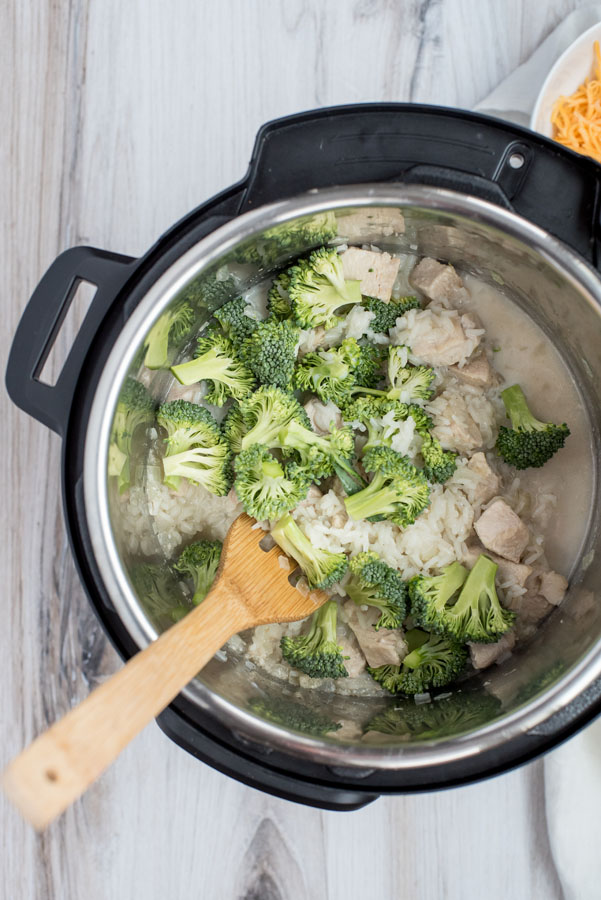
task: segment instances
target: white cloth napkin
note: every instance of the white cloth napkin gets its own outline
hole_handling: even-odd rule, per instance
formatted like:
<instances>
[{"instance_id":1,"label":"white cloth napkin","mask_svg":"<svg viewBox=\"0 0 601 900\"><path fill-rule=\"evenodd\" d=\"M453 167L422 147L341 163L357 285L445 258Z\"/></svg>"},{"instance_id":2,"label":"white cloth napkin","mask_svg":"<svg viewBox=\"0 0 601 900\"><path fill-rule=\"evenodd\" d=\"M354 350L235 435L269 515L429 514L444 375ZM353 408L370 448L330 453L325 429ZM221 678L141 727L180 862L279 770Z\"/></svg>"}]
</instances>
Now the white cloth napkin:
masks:
<instances>
[{"instance_id":1,"label":"white cloth napkin","mask_svg":"<svg viewBox=\"0 0 601 900\"><path fill-rule=\"evenodd\" d=\"M571 13L543 42L526 62L521 65L474 108L478 111L513 121L518 124L528 126L535 102L547 75L558 58L576 38L589 28L601 21L601 3L593 3ZM598 896L601 897L601 888Z\"/></svg>"},{"instance_id":2,"label":"white cloth napkin","mask_svg":"<svg viewBox=\"0 0 601 900\"><path fill-rule=\"evenodd\" d=\"M599 824L601 820L601 717L581 733L548 755L545 760L545 811L551 852L565 900L599 900L601 896L601 853L599 849ZM476 110L523 125L529 126L531 112L547 74L557 59L578 36L601 20L601 3L593 3L573 12L552 32L525 63L520 66L476 106Z\"/></svg>"}]
</instances>

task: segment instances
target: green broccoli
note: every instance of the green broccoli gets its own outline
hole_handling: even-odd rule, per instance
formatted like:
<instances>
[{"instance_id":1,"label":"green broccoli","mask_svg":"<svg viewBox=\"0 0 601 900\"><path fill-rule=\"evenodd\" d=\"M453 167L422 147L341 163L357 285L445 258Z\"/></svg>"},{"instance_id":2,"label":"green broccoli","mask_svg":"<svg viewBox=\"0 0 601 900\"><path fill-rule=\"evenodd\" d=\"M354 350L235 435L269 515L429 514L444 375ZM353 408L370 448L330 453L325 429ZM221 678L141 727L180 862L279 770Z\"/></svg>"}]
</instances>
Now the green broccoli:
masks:
<instances>
[{"instance_id":1,"label":"green broccoli","mask_svg":"<svg viewBox=\"0 0 601 900\"><path fill-rule=\"evenodd\" d=\"M238 345L252 334L255 330L257 326L257 320L246 314L246 311L250 308L245 299L241 297L237 297L227 302L221 307L215 311L214 315L227 337L231 340L234 345Z\"/></svg>"},{"instance_id":2,"label":"green broccoli","mask_svg":"<svg viewBox=\"0 0 601 900\"><path fill-rule=\"evenodd\" d=\"M168 309L157 319L145 338L145 348L144 365L150 369L159 369L167 366L168 362L170 342L177 344L192 327L194 320L194 312L188 302L179 303Z\"/></svg>"},{"instance_id":3,"label":"green broccoli","mask_svg":"<svg viewBox=\"0 0 601 900\"><path fill-rule=\"evenodd\" d=\"M220 335L214 333L209 336L198 338L196 356L192 361L171 367L172 373L181 384L188 385L207 380L211 386L205 397L206 402L222 407L228 398L243 399L251 392L255 384L253 375L239 359L232 342Z\"/></svg>"},{"instance_id":4,"label":"green broccoli","mask_svg":"<svg viewBox=\"0 0 601 900\"><path fill-rule=\"evenodd\" d=\"M212 312L221 307L228 301L237 296L239 292L239 284L233 276L227 273L227 267L220 266L219 269L197 276L182 290L178 296L186 300L195 307L201 310L208 310Z\"/></svg>"},{"instance_id":5,"label":"green broccoli","mask_svg":"<svg viewBox=\"0 0 601 900\"><path fill-rule=\"evenodd\" d=\"M355 520L363 519L381 515L403 528L412 524L429 503L430 488L424 474L409 462L407 458L386 447L381 446L370 448L363 457L363 465L366 471L375 473L367 488L345 499L345 507L350 517Z\"/></svg>"},{"instance_id":6,"label":"green broccoli","mask_svg":"<svg viewBox=\"0 0 601 900\"><path fill-rule=\"evenodd\" d=\"M412 700L396 700L394 704L372 718L364 728L364 732L375 731L384 734L412 737L416 740L448 739L473 730L483 725L491 723L501 713L501 702L489 693L457 690L451 694L435 698L434 702L417 704Z\"/></svg>"},{"instance_id":7,"label":"green broccoli","mask_svg":"<svg viewBox=\"0 0 601 900\"><path fill-rule=\"evenodd\" d=\"M156 624L160 626L167 626L180 619L190 611L189 607L184 604L177 579L169 566L165 564L154 564L146 563L135 563L130 574L132 585L143 607Z\"/></svg>"},{"instance_id":8,"label":"green broccoli","mask_svg":"<svg viewBox=\"0 0 601 900\"><path fill-rule=\"evenodd\" d=\"M432 420L419 405L402 403L397 400L390 400L386 397L368 396L356 396L348 403L343 406L343 419L347 422L358 422L366 426L368 431L368 443L375 446L387 442L396 430L393 424L387 427L383 426L380 420L390 412L394 412L393 421L404 421L409 417L413 418L417 432L422 435L427 434L433 424Z\"/></svg>"},{"instance_id":9,"label":"green broccoli","mask_svg":"<svg viewBox=\"0 0 601 900\"><path fill-rule=\"evenodd\" d=\"M452 640L436 635L431 635L417 629L412 629L404 634L409 649L400 666L385 665L367 669L370 675L387 690L394 694L401 693L410 695L421 694L434 687L441 687L451 682L460 674L466 663L467 653L462 645Z\"/></svg>"},{"instance_id":10,"label":"green broccoli","mask_svg":"<svg viewBox=\"0 0 601 900\"><path fill-rule=\"evenodd\" d=\"M294 418L278 433L278 445L286 455L297 454L301 465L312 473L313 480L317 482L334 474L337 468L345 471L353 479L358 476L349 461L354 454L354 437L352 429L348 426L342 428L332 427L328 435L318 435L311 428L309 423L305 424L298 418Z\"/></svg>"},{"instance_id":11,"label":"green broccoli","mask_svg":"<svg viewBox=\"0 0 601 900\"><path fill-rule=\"evenodd\" d=\"M236 477L234 487L245 511L259 520L278 518L288 511L295 508L306 496L312 480L311 475L293 462L282 466L269 451L258 443L240 452L235 462Z\"/></svg>"},{"instance_id":12,"label":"green broccoli","mask_svg":"<svg viewBox=\"0 0 601 900\"><path fill-rule=\"evenodd\" d=\"M281 447L279 434L292 420L297 421L306 427L311 425L304 409L294 397L273 386L262 386L229 412L223 424L223 432L233 452L239 452L250 447L254 444L260 444L269 449Z\"/></svg>"},{"instance_id":13,"label":"green broccoli","mask_svg":"<svg viewBox=\"0 0 601 900\"><path fill-rule=\"evenodd\" d=\"M249 700L248 707L253 714L286 728L314 736L321 736L340 729L342 725L332 720L325 715L307 707L287 697L256 697Z\"/></svg>"},{"instance_id":14,"label":"green broccoli","mask_svg":"<svg viewBox=\"0 0 601 900\"><path fill-rule=\"evenodd\" d=\"M327 243L337 235L337 224L335 214L329 211L296 219L276 225L263 232L257 246L258 253L262 264L272 268L276 265L280 265L292 256L305 251L309 248L316 247Z\"/></svg>"},{"instance_id":15,"label":"green broccoli","mask_svg":"<svg viewBox=\"0 0 601 900\"><path fill-rule=\"evenodd\" d=\"M382 363L385 356L385 348L365 341L359 344L360 350L360 357L353 371L356 385L360 387L371 388L375 388L381 381L383 377L381 371Z\"/></svg>"},{"instance_id":16,"label":"green broccoli","mask_svg":"<svg viewBox=\"0 0 601 900\"><path fill-rule=\"evenodd\" d=\"M239 351L239 357L255 377L260 384L276 386L285 391L291 389L291 383L294 373L295 362L300 331L292 322L269 319L258 323L256 329L242 344Z\"/></svg>"},{"instance_id":17,"label":"green broccoli","mask_svg":"<svg viewBox=\"0 0 601 900\"><path fill-rule=\"evenodd\" d=\"M506 463L520 470L532 467L542 467L564 444L571 432L565 423L560 425L541 422L534 417L529 409L524 393L519 385L514 385L501 392L507 414L511 421L511 428L504 426L500 427L495 449Z\"/></svg>"},{"instance_id":18,"label":"green broccoli","mask_svg":"<svg viewBox=\"0 0 601 900\"><path fill-rule=\"evenodd\" d=\"M290 278L289 295L294 317L302 328L311 328L320 325L331 328L341 320L336 310L361 302L360 281L345 281L342 272L342 264L339 254L333 249L320 248L312 253L308 260L300 260L287 271Z\"/></svg>"},{"instance_id":19,"label":"green broccoli","mask_svg":"<svg viewBox=\"0 0 601 900\"><path fill-rule=\"evenodd\" d=\"M189 578L193 584L194 592L192 600L193 604L198 605L204 600L212 585L219 565L222 546L220 541L201 540L190 544L184 548L174 566L174 570L178 573Z\"/></svg>"},{"instance_id":20,"label":"green broccoli","mask_svg":"<svg viewBox=\"0 0 601 900\"><path fill-rule=\"evenodd\" d=\"M292 314L292 310L288 292L290 283L290 277L287 272L282 272L275 277L272 286L268 292L267 303L269 313L271 317L277 320L285 320L291 318Z\"/></svg>"},{"instance_id":21,"label":"green broccoli","mask_svg":"<svg viewBox=\"0 0 601 900\"><path fill-rule=\"evenodd\" d=\"M446 608L442 614L446 634L454 636L457 640L475 642L495 642L511 627L515 619L515 613L501 607L495 588L495 579L498 566L484 555L480 555L466 580L455 604Z\"/></svg>"},{"instance_id":22,"label":"green broccoli","mask_svg":"<svg viewBox=\"0 0 601 900\"><path fill-rule=\"evenodd\" d=\"M452 451L444 451L440 443L437 438L428 433L422 433L422 440L421 453L424 463L423 471L429 481L433 482L442 483L446 481L454 474L457 464L457 454Z\"/></svg>"},{"instance_id":23,"label":"green broccoli","mask_svg":"<svg viewBox=\"0 0 601 900\"><path fill-rule=\"evenodd\" d=\"M325 403L331 401L339 405L347 399L356 383L354 371L361 359L361 349L355 338L346 338L338 348L322 349L307 353L299 363L295 373L294 385L297 389L305 391L313 391Z\"/></svg>"},{"instance_id":24,"label":"green broccoli","mask_svg":"<svg viewBox=\"0 0 601 900\"><path fill-rule=\"evenodd\" d=\"M362 301L363 307L369 311L374 313L374 317L369 326L372 332L379 333L387 332L395 326L397 318L402 316L411 309L420 308L422 303L414 296L407 296L396 299L393 298L388 302L372 297L364 297Z\"/></svg>"},{"instance_id":25,"label":"green broccoli","mask_svg":"<svg viewBox=\"0 0 601 900\"><path fill-rule=\"evenodd\" d=\"M324 589L339 581L346 571L348 564L345 553L335 553L314 547L304 534L290 514L288 513L277 522L271 532L273 538L283 551L294 559L303 571L306 577L310 588L319 588Z\"/></svg>"},{"instance_id":26,"label":"green broccoli","mask_svg":"<svg viewBox=\"0 0 601 900\"><path fill-rule=\"evenodd\" d=\"M351 576L345 586L346 593L358 605L367 605L380 610L380 616L374 627L377 631L382 627L389 629L400 628L406 616L407 596L407 586L396 570L389 566L373 551L359 553L349 561Z\"/></svg>"},{"instance_id":27,"label":"green broccoli","mask_svg":"<svg viewBox=\"0 0 601 900\"><path fill-rule=\"evenodd\" d=\"M231 485L231 452L211 414L204 407L181 400L165 402L160 406L157 415L157 423L167 431L166 450L163 460L164 484L177 491L181 477L186 477L191 481L202 485L211 492L219 496L227 494Z\"/></svg>"},{"instance_id":28,"label":"green broccoli","mask_svg":"<svg viewBox=\"0 0 601 900\"><path fill-rule=\"evenodd\" d=\"M309 633L293 637L283 636L280 643L283 658L293 667L298 669L313 678L336 678L348 676L341 647L337 643L336 629L337 621L337 605L335 601L328 601L312 615Z\"/></svg>"},{"instance_id":29,"label":"green broccoli","mask_svg":"<svg viewBox=\"0 0 601 900\"><path fill-rule=\"evenodd\" d=\"M417 625L431 631L444 634L447 630L445 616L447 605L459 591L465 582L469 571L457 561L443 568L442 574L427 576L422 574L414 576L409 582L408 588L411 607L411 614Z\"/></svg>"},{"instance_id":30,"label":"green broccoli","mask_svg":"<svg viewBox=\"0 0 601 900\"><path fill-rule=\"evenodd\" d=\"M353 394L368 394L389 399L412 403L416 401L426 401L430 399L433 393L432 383L435 377L434 369L424 366L403 365L405 347L390 346L389 351L387 373L390 386L387 390L358 387L354 389Z\"/></svg>"},{"instance_id":31,"label":"green broccoli","mask_svg":"<svg viewBox=\"0 0 601 900\"><path fill-rule=\"evenodd\" d=\"M132 442L134 433L138 427L152 422L155 404L144 386L132 377L128 377L125 381L119 396L113 421L108 459L108 475L118 477L118 487L121 494L130 486L131 478L131 464Z\"/></svg>"}]
</instances>

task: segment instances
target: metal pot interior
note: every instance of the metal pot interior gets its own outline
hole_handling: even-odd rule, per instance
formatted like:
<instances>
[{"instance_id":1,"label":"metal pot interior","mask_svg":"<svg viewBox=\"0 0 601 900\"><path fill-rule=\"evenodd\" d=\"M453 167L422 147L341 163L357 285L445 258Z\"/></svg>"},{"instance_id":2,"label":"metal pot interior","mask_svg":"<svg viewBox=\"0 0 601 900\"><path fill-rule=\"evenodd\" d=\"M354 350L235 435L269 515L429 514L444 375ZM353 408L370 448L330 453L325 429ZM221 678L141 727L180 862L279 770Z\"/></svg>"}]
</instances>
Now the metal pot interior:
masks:
<instances>
[{"instance_id":1,"label":"metal pot interior","mask_svg":"<svg viewBox=\"0 0 601 900\"><path fill-rule=\"evenodd\" d=\"M140 647L171 622L169 610L185 600L179 585L160 611L149 607L144 596L136 594L132 573L140 557L131 551L121 525L127 499L106 476L106 449L116 397L126 371L137 374L145 335L158 315L184 298L194 299L199 327L222 302L261 282L315 244L311 229L320 220L331 242L372 243L385 250L434 256L497 287L539 324L568 361L590 416L591 441L598 448L599 399L601 395L601 288L596 275L580 259L538 229L487 204L436 189L399 187L347 189L308 197L249 214L189 250L146 297L127 325L107 364L90 423L86 453L86 503L99 564L118 612ZM200 711L212 711L238 731L300 753L312 753L326 759L391 766L415 765L492 745L540 724L583 690L601 669L598 646L601 630L597 554L600 535L595 517L591 515L586 538L572 566L570 593L532 641L501 664L469 677L452 697L423 705L386 698L343 697L331 692L299 688L270 678L230 651L213 660L186 691ZM142 433L130 463L133 477L140 485L156 475L156 463L148 459L148 442ZM156 535L151 503L137 511L144 519L153 562L163 562L166 556ZM174 380L167 371L146 372L150 391L158 402L165 398ZM184 358L192 342L188 336L173 351L173 360ZM326 721L342 727L323 734ZM591 511L596 508L596 495L591 497ZM282 722L295 723L291 731Z\"/></svg>"}]
</instances>

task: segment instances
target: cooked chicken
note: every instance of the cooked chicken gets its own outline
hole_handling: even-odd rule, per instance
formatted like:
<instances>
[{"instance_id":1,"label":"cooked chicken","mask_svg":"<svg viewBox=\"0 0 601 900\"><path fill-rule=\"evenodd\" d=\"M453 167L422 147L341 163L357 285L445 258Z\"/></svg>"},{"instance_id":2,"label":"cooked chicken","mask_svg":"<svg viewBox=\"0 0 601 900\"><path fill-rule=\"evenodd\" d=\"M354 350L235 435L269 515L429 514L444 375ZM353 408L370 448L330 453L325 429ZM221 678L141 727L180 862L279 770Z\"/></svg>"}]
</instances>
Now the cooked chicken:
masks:
<instances>
[{"instance_id":1,"label":"cooked chicken","mask_svg":"<svg viewBox=\"0 0 601 900\"><path fill-rule=\"evenodd\" d=\"M344 604L344 609L347 621L355 636L369 666L375 667L383 665L398 665L407 651L406 644L398 631L383 629L376 631L373 626L379 617L379 612L372 608L363 612L353 601L349 601Z\"/></svg>"},{"instance_id":2,"label":"cooked chicken","mask_svg":"<svg viewBox=\"0 0 601 900\"><path fill-rule=\"evenodd\" d=\"M517 639L522 640L530 637L536 632L538 624L555 608L544 597L534 592L529 591L518 597L511 598L503 605L517 613L514 628Z\"/></svg>"},{"instance_id":3,"label":"cooked chicken","mask_svg":"<svg viewBox=\"0 0 601 900\"><path fill-rule=\"evenodd\" d=\"M475 530L484 547L513 562L518 563L523 552L529 541L529 533L527 528L519 517L504 500L498 500L488 507L474 524Z\"/></svg>"},{"instance_id":4,"label":"cooked chicken","mask_svg":"<svg viewBox=\"0 0 601 900\"><path fill-rule=\"evenodd\" d=\"M496 580L496 584L503 584L507 582L512 582L521 587L525 586L527 580L532 573L532 567L519 563L515 563L486 549L476 542L469 542L466 546L466 553L462 560L470 569L474 565L479 555L483 553L498 565Z\"/></svg>"},{"instance_id":5,"label":"cooked chicken","mask_svg":"<svg viewBox=\"0 0 601 900\"><path fill-rule=\"evenodd\" d=\"M550 603L554 605L560 605L568 588L568 581L561 574L551 571L541 573L539 590L540 594Z\"/></svg>"},{"instance_id":6,"label":"cooked chicken","mask_svg":"<svg viewBox=\"0 0 601 900\"><path fill-rule=\"evenodd\" d=\"M329 433L332 421L336 427L342 427L343 423L342 416L340 409L331 401L325 404L315 398L311 398L304 406L306 412L316 433L322 435Z\"/></svg>"},{"instance_id":7,"label":"cooked chicken","mask_svg":"<svg viewBox=\"0 0 601 900\"><path fill-rule=\"evenodd\" d=\"M457 378L463 382L476 387L486 388L491 386L494 382L494 375L488 360L485 354L482 354L470 360L462 367L454 366L450 367L449 371Z\"/></svg>"},{"instance_id":8,"label":"cooked chicken","mask_svg":"<svg viewBox=\"0 0 601 900\"><path fill-rule=\"evenodd\" d=\"M455 301L463 299L466 293L463 283L452 266L443 264L432 258L423 258L413 270L409 279L411 284L431 300L444 300Z\"/></svg>"},{"instance_id":9,"label":"cooked chicken","mask_svg":"<svg viewBox=\"0 0 601 900\"><path fill-rule=\"evenodd\" d=\"M411 338L411 353L418 361L431 366L451 366L457 363L466 356L466 335L458 316L445 317L445 328L435 328L424 331L423 335Z\"/></svg>"},{"instance_id":10,"label":"cooked chicken","mask_svg":"<svg viewBox=\"0 0 601 900\"><path fill-rule=\"evenodd\" d=\"M355 279L361 281L361 293L367 296L376 297L387 302L390 300L394 283L399 269L400 259L387 253L380 253L351 247L341 254L344 279Z\"/></svg>"},{"instance_id":11,"label":"cooked chicken","mask_svg":"<svg viewBox=\"0 0 601 900\"><path fill-rule=\"evenodd\" d=\"M475 503L484 503L493 498L499 492L500 484L500 478L491 468L483 452L476 452L469 460L467 467L482 479L477 488L475 499Z\"/></svg>"},{"instance_id":12,"label":"cooked chicken","mask_svg":"<svg viewBox=\"0 0 601 900\"><path fill-rule=\"evenodd\" d=\"M342 648L342 654L345 658L344 664L350 678L351 677L356 677L366 670L366 660L354 635L350 633L346 635L337 637L338 643Z\"/></svg>"},{"instance_id":13,"label":"cooked chicken","mask_svg":"<svg viewBox=\"0 0 601 900\"><path fill-rule=\"evenodd\" d=\"M510 630L503 635L499 640L493 643L468 643L472 665L477 669L481 669L486 668L495 662L501 662L509 653L515 645L516 639L514 632Z\"/></svg>"}]
</instances>

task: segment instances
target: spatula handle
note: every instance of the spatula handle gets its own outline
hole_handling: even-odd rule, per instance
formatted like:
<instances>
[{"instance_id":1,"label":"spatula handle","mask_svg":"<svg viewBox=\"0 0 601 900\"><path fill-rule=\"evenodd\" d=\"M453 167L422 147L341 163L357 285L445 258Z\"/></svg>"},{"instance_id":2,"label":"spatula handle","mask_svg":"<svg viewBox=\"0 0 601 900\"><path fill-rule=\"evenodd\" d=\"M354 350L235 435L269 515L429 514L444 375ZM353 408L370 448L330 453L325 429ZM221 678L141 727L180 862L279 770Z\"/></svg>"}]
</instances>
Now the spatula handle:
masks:
<instances>
[{"instance_id":1,"label":"spatula handle","mask_svg":"<svg viewBox=\"0 0 601 900\"><path fill-rule=\"evenodd\" d=\"M26 819L37 829L42 829L69 806L115 759L128 743L155 717L161 712L231 636L247 625L236 620L236 610L244 611L231 596L230 587L219 579L204 602L147 647L129 660L125 666L94 691L83 702L31 743L5 770L2 781L4 790Z\"/></svg>"}]
</instances>

